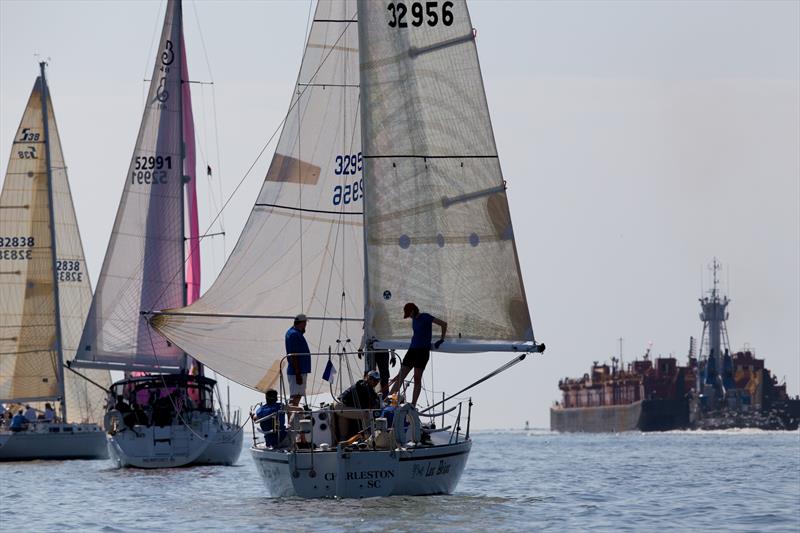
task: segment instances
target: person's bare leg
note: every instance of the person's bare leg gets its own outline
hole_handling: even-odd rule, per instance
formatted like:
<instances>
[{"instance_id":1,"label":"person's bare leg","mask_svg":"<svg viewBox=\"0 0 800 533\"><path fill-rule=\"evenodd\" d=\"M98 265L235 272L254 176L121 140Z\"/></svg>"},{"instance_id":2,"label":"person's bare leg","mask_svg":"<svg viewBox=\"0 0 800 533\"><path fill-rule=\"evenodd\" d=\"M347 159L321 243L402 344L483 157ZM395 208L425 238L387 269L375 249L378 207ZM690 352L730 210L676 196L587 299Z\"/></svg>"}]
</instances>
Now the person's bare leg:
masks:
<instances>
[{"instance_id":1,"label":"person's bare leg","mask_svg":"<svg viewBox=\"0 0 800 533\"><path fill-rule=\"evenodd\" d=\"M424 369L420 368L414 368L414 386L412 404L416 408L417 401L421 391L421 383Z\"/></svg>"},{"instance_id":2,"label":"person's bare leg","mask_svg":"<svg viewBox=\"0 0 800 533\"><path fill-rule=\"evenodd\" d=\"M395 381L390 393L391 394L398 392L402 385L407 374L411 371L411 367L401 366L401 369L398 375L396 376Z\"/></svg>"}]
</instances>

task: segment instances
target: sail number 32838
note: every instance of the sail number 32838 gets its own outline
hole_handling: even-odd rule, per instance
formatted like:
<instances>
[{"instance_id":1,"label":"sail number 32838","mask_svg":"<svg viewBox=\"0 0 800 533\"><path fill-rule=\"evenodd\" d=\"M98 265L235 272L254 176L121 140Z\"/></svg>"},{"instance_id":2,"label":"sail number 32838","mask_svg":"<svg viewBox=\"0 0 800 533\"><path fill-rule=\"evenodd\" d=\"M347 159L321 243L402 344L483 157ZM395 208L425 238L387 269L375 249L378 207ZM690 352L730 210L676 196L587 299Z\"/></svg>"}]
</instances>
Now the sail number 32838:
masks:
<instances>
[{"instance_id":1,"label":"sail number 32838","mask_svg":"<svg viewBox=\"0 0 800 533\"><path fill-rule=\"evenodd\" d=\"M410 20L412 26L419 27L427 22L428 26L434 27L440 22L446 26L452 25L454 18L452 10L454 2L448 1L441 3L441 9L439 9L439 2L435 1L429 1L427 2L410 2L410 9L406 2L395 2L389 3L387 7L390 17L388 23L389 27L396 28L408 28L407 15Z\"/></svg>"}]
</instances>

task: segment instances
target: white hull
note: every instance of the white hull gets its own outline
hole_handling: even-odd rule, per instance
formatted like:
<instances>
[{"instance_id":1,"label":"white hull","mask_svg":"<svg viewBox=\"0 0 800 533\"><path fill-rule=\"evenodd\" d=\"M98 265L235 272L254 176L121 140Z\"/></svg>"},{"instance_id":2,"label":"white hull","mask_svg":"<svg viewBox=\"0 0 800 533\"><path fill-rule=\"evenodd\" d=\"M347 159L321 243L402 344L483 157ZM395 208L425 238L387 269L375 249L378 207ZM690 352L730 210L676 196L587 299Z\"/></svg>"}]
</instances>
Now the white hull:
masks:
<instances>
[{"instance_id":1,"label":"white hull","mask_svg":"<svg viewBox=\"0 0 800 533\"><path fill-rule=\"evenodd\" d=\"M241 451L243 439L243 433L239 427L219 423L216 419L209 419L199 423L192 423L191 428L181 423L176 423L170 426L135 426L108 436L108 449L111 457L118 467L155 468L164 468L211 464L230 465L237 461Z\"/></svg>"},{"instance_id":2,"label":"white hull","mask_svg":"<svg viewBox=\"0 0 800 533\"><path fill-rule=\"evenodd\" d=\"M0 461L31 460L92 459L108 459L105 434L97 424L71 424L52 423L48 424L39 424L35 429L18 432L0 431Z\"/></svg>"},{"instance_id":3,"label":"white hull","mask_svg":"<svg viewBox=\"0 0 800 533\"><path fill-rule=\"evenodd\" d=\"M298 496L306 498L356 498L397 495L427 495L452 493L456 487L465 467L472 442L467 440L454 444L445 444L433 446L391 450L365 450L293 451L268 448L263 443L251 447L251 453L271 496Z\"/></svg>"}]
</instances>

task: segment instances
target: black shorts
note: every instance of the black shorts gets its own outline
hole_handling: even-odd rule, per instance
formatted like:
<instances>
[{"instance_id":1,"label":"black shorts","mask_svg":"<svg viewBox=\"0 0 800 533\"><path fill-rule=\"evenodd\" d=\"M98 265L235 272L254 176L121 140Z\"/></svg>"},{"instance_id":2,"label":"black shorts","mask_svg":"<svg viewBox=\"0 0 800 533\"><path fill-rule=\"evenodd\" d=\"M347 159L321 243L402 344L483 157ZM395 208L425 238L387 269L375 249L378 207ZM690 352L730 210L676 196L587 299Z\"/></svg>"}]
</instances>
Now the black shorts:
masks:
<instances>
[{"instance_id":1,"label":"black shorts","mask_svg":"<svg viewBox=\"0 0 800 533\"><path fill-rule=\"evenodd\" d=\"M409 348L402 362L402 366L417 368L424 370L428 362L430 355L430 349L424 348Z\"/></svg>"}]
</instances>

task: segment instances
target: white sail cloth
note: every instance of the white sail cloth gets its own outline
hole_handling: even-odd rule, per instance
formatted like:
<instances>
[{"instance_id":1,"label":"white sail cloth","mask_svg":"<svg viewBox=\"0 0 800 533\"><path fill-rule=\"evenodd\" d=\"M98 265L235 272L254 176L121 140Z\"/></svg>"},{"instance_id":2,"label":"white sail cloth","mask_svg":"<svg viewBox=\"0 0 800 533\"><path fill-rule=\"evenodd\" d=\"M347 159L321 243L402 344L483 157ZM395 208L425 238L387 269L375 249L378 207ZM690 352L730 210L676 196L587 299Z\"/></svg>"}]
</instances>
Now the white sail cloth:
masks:
<instances>
[{"instance_id":1,"label":"white sail cloth","mask_svg":"<svg viewBox=\"0 0 800 533\"><path fill-rule=\"evenodd\" d=\"M363 298L363 190L359 105L358 43L355 1L319 2L311 26L297 82L276 151L254 207L233 252L213 286L195 303L172 314L161 315L152 322L158 332L216 371L240 383L262 390L274 384L285 352L284 335L295 315L302 312L310 317L306 337L313 352L339 351L357 346L362 336ZM321 378L326 359L314 358L313 373Z\"/></svg>"},{"instance_id":2,"label":"white sail cloth","mask_svg":"<svg viewBox=\"0 0 800 533\"><path fill-rule=\"evenodd\" d=\"M151 331L141 313L157 309L181 306L185 301L184 254L183 168L181 38L181 1L169 0L147 101L135 148L125 180L125 185L90 311L82 336L77 358L81 366L95 366L128 370L176 370L184 364L183 352L167 340Z\"/></svg>"},{"instance_id":3,"label":"white sail cloth","mask_svg":"<svg viewBox=\"0 0 800 533\"><path fill-rule=\"evenodd\" d=\"M49 143L54 221L50 218L45 136L42 109L42 79L37 78L15 138L0 199L0 342L0 401L18 401L54 399L59 396L56 316L54 282L58 279L62 352L67 362L74 357L91 300L91 289L70 191L63 154L50 97L47 93ZM64 394L70 420L98 423L102 418L106 392L80 377L66 370ZM83 374L105 388L110 385L109 371L89 370ZM56 251L54 276L50 223L55 225Z\"/></svg>"},{"instance_id":4,"label":"white sail cloth","mask_svg":"<svg viewBox=\"0 0 800 533\"><path fill-rule=\"evenodd\" d=\"M529 349L534 338L518 261L512 225L483 85L471 22L465 1L441 2L429 13L408 12L401 19L398 4L384 1L358 0L361 61L361 102L365 161L368 293L367 333L384 346L407 346L411 326L403 318L403 306L407 301L448 322L448 341L441 346L441 351L490 351L504 349Z\"/></svg>"}]
</instances>

